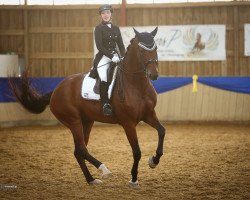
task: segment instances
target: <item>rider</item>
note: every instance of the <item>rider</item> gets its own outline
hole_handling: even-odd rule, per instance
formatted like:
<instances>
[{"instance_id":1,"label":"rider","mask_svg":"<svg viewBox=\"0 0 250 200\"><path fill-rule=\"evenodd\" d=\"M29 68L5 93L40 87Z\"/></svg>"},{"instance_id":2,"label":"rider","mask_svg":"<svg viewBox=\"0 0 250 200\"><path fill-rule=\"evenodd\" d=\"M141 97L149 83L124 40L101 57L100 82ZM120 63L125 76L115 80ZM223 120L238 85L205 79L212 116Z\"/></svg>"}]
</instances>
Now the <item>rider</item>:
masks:
<instances>
[{"instance_id":1,"label":"rider","mask_svg":"<svg viewBox=\"0 0 250 200\"><path fill-rule=\"evenodd\" d=\"M112 108L110 104L109 105L108 94L107 71L110 66L111 62L116 63L120 62L120 57L124 57L125 49L121 35L119 27L112 24L112 16L113 10L112 6L108 4L105 4L99 7L99 12L101 19L101 23L95 27L94 35L96 46L99 51L95 56L94 65L97 69L99 77L101 81L100 88L100 96L103 107L103 111L104 115L112 115ZM118 49L116 48L118 45Z\"/></svg>"}]
</instances>

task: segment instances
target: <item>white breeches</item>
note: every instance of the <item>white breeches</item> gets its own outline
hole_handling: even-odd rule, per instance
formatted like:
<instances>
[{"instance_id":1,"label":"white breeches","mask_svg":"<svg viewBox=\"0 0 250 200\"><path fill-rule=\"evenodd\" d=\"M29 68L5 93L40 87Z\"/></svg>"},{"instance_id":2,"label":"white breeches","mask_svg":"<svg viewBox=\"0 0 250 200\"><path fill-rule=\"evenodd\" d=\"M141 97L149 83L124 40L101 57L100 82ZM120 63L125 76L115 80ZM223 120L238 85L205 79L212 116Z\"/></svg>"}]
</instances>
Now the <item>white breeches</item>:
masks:
<instances>
[{"instance_id":1,"label":"white breeches","mask_svg":"<svg viewBox=\"0 0 250 200\"><path fill-rule=\"evenodd\" d=\"M97 70L100 78L102 82L103 81L107 82L107 69L108 69L110 65L111 59L104 55L103 56L99 62L97 66Z\"/></svg>"}]
</instances>

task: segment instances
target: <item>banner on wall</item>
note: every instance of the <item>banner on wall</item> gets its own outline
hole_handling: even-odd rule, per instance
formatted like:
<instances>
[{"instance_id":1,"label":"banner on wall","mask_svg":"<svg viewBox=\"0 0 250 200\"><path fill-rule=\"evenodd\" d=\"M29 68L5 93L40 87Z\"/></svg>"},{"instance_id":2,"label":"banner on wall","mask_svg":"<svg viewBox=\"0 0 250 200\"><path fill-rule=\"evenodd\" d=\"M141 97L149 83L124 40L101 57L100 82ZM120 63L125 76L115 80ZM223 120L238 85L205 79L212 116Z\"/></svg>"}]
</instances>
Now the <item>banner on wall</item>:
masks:
<instances>
[{"instance_id":1,"label":"banner on wall","mask_svg":"<svg viewBox=\"0 0 250 200\"><path fill-rule=\"evenodd\" d=\"M178 26L158 26L158 32L155 38L156 43L158 48L158 57L159 61L196 61L219 60L226 60L225 39L225 25L180 25ZM135 36L133 29L133 27L120 27L121 32L125 47L126 47L130 44L130 40ZM154 30L155 26L142 26L138 27L134 27L140 32L150 32ZM97 50L94 44L95 48L94 53L96 54Z\"/></svg>"},{"instance_id":2,"label":"banner on wall","mask_svg":"<svg viewBox=\"0 0 250 200\"><path fill-rule=\"evenodd\" d=\"M244 27L244 34L245 41L244 43L245 49L244 53L245 51L245 56L250 56L250 24L245 24Z\"/></svg>"}]
</instances>

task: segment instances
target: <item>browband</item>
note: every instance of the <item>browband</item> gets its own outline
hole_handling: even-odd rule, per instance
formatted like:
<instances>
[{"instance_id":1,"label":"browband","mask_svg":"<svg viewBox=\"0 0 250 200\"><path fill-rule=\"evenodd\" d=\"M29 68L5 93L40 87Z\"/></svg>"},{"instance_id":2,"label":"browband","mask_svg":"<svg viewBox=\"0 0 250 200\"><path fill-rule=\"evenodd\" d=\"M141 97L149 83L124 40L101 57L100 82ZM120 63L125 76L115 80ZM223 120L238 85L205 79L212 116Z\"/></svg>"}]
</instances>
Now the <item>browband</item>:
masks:
<instances>
[{"instance_id":1,"label":"browband","mask_svg":"<svg viewBox=\"0 0 250 200\"><path fill-rule=\"evenodd\" d=\"M139 42L138 45L145 50L149 51L153 51L156 47L155 41L154 43L153 41L153 46L150 48L147 47L146 44L145 44L141 42ZM148 44L148 46L149 46L149 45ZM150 44L150 46L151 46L151 45Z\"/></svg>"}]
</instances>

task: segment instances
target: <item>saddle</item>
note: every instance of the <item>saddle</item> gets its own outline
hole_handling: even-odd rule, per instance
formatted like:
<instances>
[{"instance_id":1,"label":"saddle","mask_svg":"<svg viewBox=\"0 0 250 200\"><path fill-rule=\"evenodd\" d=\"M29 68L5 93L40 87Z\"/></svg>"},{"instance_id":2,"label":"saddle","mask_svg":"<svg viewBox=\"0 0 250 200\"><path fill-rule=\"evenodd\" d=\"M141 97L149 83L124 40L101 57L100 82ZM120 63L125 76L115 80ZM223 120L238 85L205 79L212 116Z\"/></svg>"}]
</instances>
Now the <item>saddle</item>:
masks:
<instances>
[{"instance_id":1,"label":"saddle","mask_svg":"<svg viewBox=\"0 0 250 200\"><path fill-rule=\"evenodd\" d=\"M84 77L82 85L81 94L84 99L95 100L100 100L100 83L101 81L98 74L97 69L96 70L95 67ZM108 93L109 99L111 98L112 92L112 91L116 77L117 69L116 70L116 65L115 63L111 63L107 73L107 81L109 86ZM94 76L96 78L93 78L93 74Z\"/></svg>"},{"instance_id":2,"label":"saddle","mask_svg":"<svg viewBox=\"0 0 250 200\"><path fill-rule=\"evenodd\" d=\"M97 69L95 66L93 69L91 69L89 76L91 78L97 79L96 80L96 82L94 86L94 89L93 89L96 94L100 94L100 83L101 81L98 74ZM111 62L107 72L107 82L109 86L111 84L114 73L114 68L115 70L116 64L112 62Z\"/></svg>"}]
</instances>

